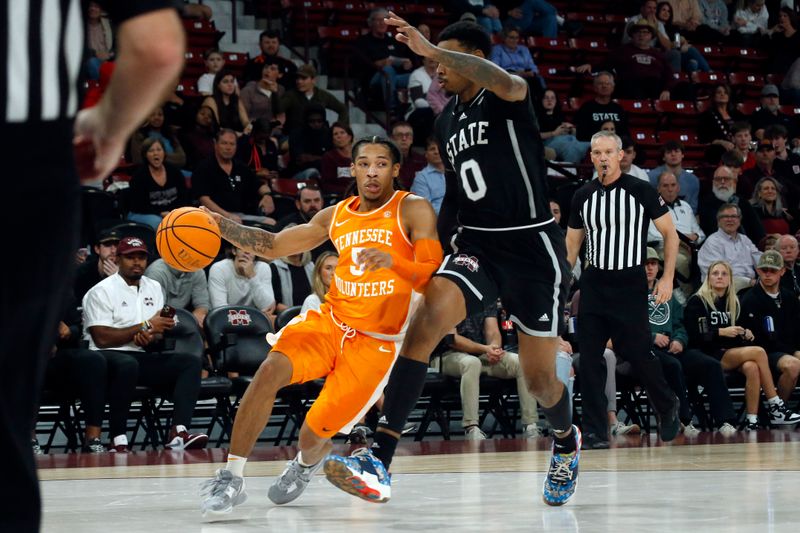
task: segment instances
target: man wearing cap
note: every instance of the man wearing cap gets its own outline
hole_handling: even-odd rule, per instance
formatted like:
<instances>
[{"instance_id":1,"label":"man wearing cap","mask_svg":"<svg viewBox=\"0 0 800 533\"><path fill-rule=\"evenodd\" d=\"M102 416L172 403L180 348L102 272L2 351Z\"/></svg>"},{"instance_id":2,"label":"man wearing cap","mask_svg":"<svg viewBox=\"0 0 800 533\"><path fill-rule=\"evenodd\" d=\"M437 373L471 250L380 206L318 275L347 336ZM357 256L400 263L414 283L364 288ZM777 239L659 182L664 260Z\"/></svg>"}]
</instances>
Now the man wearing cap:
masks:
<instances>
[{"instance_id":1,"label":"man wearing cap","mask_svg":"<svg viewBox=\"0 0 800 533\"><path fill-rule=\"evenodd\" d=\"M780 124L787 128L791 140L798 136L792 117L780 111L779 91L776 85L772 84L766 84L761 91L760 103L760 107L749 117L749 121L752 125L755 137L761 139L764 133L764 129L769 126L775 124Z\"/></svg>"},{"instance_id":2,"label":"man wearing cap","mask_svg":"<svg viewBox=\"0 0 800 533\"><path fill-rule=\"evenodd\" d=\"M159 283L143 275L148 259L148 248L138 237L125 237L119 243L117 250L119 271L94 286L83 298L83 336L89 343L89 350L100 350L107 359L109 374L128 377L127 382L109 397L111 416L109 421L111 442L110 449L123 453L129 449L126 433L128 412L137 384L160 388L171 388L170 396L174 404L173 422L166 447L172 449L203 448L207 441L207 435L187 433L200 388L201 359L191 354L173 353L167 355L154 351L164 332L175 326L175 320L161 315L164 304L164 297Z\"/></svg>"},{"instance_id":3,"label":"man wearing cap","mask_svg":"<svg viewBox=\"0 0 800 533\"><path fill-rule=\"evenodd\" d=\"M688 436L693 436L697 431L691 424L691 412L688 400L685 376L693 386L701 385L708 394L714 425L725 437L735 433L736 416L725 380L720 361L696 349L688 349L688 334L683 324L683 307L675 298L673 292L673 296L667 303L657 304L651 294L648 299L648 306L653 352L662 364L665 378L680 400L680 417L685 426L684 433ZM645 267L649 289L652 292L657 282L661 261L655 249L648 247Z\"/></svg>"},{"instance_id":4,"label":"man wearing cap","mask_svg":"<svg viewBox=\"0 0 800 533\"><path fill-rule=\"evenodd\" d=\"M78 268L74 284L74 295L79 302L89 289L105 278L116 273L118 269L117 262L117 248L120 238L118 232L108 229L99 232L97 240L93 247L94 254L89 258Z\"/></svg>"},{"instance_id":5,"label":"man wearing cap","mask_svg":"<svg viewBox=\"0 0 800 533\"><path fill-rule=\"evenodd\" d=\"M658 188L658 179L663 173L668 172L677 177L682 196L695 213L698 211L699 192L700 188L699 181L696 175L687 171L682 168L682 162L684 158L684 146L678 141L667 141L662 148L662 160L664 164L652 170L648 173L649 179L654 188Z\"/></svg>"},{"instance_id":6,"label":"man wearing cap","mask_svg":"<svg viewBox=\"0 0 800 533\"><path fill-rule=\"evenodd\" d=\"M733 283L737 292L755 284L754 266L762 254L748 237L738 232L741 222L741 211L738 205L727 203L721 206L717 213L718 230L709 235L698 254L698 264L700 268L702 281L707 277L709 267L714 261L723 260L731 265L734 276Z\"/></svg>"},{"instance_id":7,"label":"man wearing cap","mask_svg":"<svg viewBox=\"0 0 800 533\"><path fill-rule=\"evenodd\" d=\"M670 94L669 90L674 84L673 71L664 53L654 48L651 43L656 35L656 29L645 19L641 19L628 28L628 34L631 38L631 42L622 46L609 56L611 61L610 65L616 73L618 78L617 97L634 99L643 98L657 98L661 100L670 100Z\"/></svg>"},{"instance_id":8,"label":"man wearing cap","mask_svg":"<svg viewBox=\"0 0 800 533\"><path fill-rule=\"evenodd\" d=\"M284 110L286 117L284 125L284 133L289 134L302 128L305 110L309 104L316 103L326 109L330 109L338 114L337 121L344 124L349 123L348 108L332 94L315 86L317 74L315 67L311 64L304 64L297 69L295 88L286 91L280 102L280 107Z\"/></svg>"},{"instance_id":9,"label":"man wearing cap","mask_svg":"<svg viewBox=\"0 0 800 533\"><path fill-rule=\"evenodd\" d=\"M782 235L775 244L775 248L781 255L783 259L785 271L781 278L781 287L792 293L796 298L800 300L800 265L797 261L800 251L797 238L792 235Z\"/></svg>"},{"instance_id":10,"label":"man wearing cap","mask_svg":"<svg viewBox=\"0 0 800 533\"><path fill-rule=\"evenodd\" d=\"M780 286L780 280L785 271L784 262L780 253L774 250L767 250L760 258L757 265L758 283L741 298L741 306L742 326L753 331L755 344L764 348L767 353L771 369L775 375L779 376L777 383L778 394L784 401L788 400L800 375L800 328L798 322L800 315L800 303L791 292Z\"/></svg>"},{"instance_id":11,"label":"man wearing cap","mask_svg":"<svg viewBox=\"0 0 800 533\"><path fill-rule=\"evenodd\" d=\"M663 23L656 18L657 0L645 0L641 2L640 13L630 18L625 26L621 44L628 44L631 40L629 29L640 20L644 20L656 29L654 37L650 43L652 47L659 47L665 51L668 60L673 71L680 71L681 67L681 53L680 49L673 48L673 44Z\"/></svg>"}]
</instances>

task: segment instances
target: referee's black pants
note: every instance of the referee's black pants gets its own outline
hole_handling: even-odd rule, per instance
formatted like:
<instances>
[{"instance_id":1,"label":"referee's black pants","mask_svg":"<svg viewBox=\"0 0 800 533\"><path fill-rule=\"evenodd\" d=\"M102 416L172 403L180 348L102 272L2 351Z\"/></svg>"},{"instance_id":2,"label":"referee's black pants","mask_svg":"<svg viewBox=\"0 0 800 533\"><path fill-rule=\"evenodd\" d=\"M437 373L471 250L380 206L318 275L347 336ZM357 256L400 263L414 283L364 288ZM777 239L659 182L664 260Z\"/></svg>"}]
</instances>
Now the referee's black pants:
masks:
<instances>
[{"instance_id":1,"label":"referee's black pants","mask_svg":"<svg viewBox=\"0 0 800 533\"><path fill-rule=\"evenodd\" d=\"M40 519L40 497L31 443L33 422L46 360L55 342L57 324L63 312L65 290L70 287L78 232L80 191L72 157L72 122L63 123L49 123L39 128L27 126L3 126L2 184L3 200L0 218L3 235L4 278L0 292L0 456L4 459L7 490L0 500L0 530L17 533L38 531Z\"/></svg>"},{"instance_id":2,"label":"referee's black pants","mask_svg":"<svg viewBox=\"0 0 800 533\"><path fill-rule=\"evenodd\" d=\"M580 281L581 292L577 326L580 349L579 375L581 386L583 433L604 440L608 438L607 401L604 391L606 374L603 354L608 340L612 340L615 353L631 364L635 375L647 390L648 397L658 413L666 413L673 408L676 398L664 378L661 365L650 349L651 340L647 305L648 289L644 267L640 266L619 271L603 271L590 266L582 275Z\"/></svg>"}]
</instances>

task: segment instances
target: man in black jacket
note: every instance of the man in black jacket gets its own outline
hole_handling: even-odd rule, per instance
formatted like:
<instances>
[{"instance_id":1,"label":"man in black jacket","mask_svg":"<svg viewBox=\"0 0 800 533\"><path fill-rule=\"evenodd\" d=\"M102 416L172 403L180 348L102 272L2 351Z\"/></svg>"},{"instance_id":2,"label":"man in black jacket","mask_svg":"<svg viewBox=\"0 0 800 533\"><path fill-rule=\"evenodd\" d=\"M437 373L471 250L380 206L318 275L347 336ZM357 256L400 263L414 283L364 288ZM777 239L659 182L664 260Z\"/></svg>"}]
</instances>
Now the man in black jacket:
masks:
<instances>
[{"instance_id":1,"label":"man in black jacket","mask_svg":"<svg viewBox=\"0 0 800 533\"><path fill-rule=\"evenodd\" d=\"M800 307L800 303L790 292L780 286L780 278L785 272L784 263L780 253L774 250L768 250L761 257L757 266L759 282L742 297L742 326L752 331L755 337L755 343L766 350L772 371L778 376L777 387L779 396L786 402L794 388L800 375Z\"/></svg>"}]
</instances>

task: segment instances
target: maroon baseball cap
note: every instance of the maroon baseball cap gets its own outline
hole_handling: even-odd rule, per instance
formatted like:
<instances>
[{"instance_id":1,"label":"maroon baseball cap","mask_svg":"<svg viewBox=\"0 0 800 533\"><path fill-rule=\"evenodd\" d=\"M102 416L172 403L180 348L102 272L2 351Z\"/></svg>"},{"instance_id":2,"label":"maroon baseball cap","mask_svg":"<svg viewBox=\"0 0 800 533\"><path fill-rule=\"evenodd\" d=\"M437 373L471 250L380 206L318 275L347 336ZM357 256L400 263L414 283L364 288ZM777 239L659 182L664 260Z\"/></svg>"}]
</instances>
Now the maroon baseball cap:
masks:
<instances>
[{"instance_id":1,"label":"maroon baseball cap","mask_svg":"<svg viewBox=\"0 0 800 533\"><path fill-rule=\"evenodd\" d=\"M134 253L143 253L148 254L148 249L143 240L137 237L125 237L119 241L117 248L117 255L124 255Z\"/></svg>"}]
</instances>

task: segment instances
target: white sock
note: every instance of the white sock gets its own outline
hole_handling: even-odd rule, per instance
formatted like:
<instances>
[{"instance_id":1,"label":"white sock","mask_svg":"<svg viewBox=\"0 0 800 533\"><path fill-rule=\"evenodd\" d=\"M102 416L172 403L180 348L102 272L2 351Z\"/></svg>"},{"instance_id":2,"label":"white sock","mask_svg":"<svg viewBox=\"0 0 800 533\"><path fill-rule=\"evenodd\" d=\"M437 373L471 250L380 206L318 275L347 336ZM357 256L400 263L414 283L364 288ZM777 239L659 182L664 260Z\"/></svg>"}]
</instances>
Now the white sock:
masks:
<instances>
[{"instance_id":1,"label":"white sock","mask_svg":"<svg viewBox=\"0 0 800 533\"><path fill-rule=\"evenodd\" d=\"M757 414L747 414L746 417L747 422L750 423L758 423L758 418Z\"/></svg>"},{"instance_id":2,"label":"white sock","mask_svg":"<svg viewBox=\"0 0 800 533\"><path fill-rule=\"evenodd\" d=\"M298 464L303 467L307 468L314 465L312 464L306 464L303 460L301 451L298 451L297 458Z\"/></svg>"},{"instance_id":3,"label":"white sock","mask_svg":"<svg viewBox=\"0 0 800 533\"><path fill-rule=\"evenodd\" d=\"M225 469L229 471L234 475L239 477L243 477L243 473L247 458L238 456L230 453L228 455L226 468Z\"/></svg>"},{"instance_id":4,"label":"white sock","mask_svg":"<svg viewBox=\"0 0 800 533\"><path fill-rule=\"evenodd\" d=\"M767 403L770 405L783 405L783 400L782 402L781 398L777 395L772 398L767 399Z\"/></svg>"},{"instance_id":5,"label":"white sock","mask_svg":"<svg viewBox=\"0 0 800 533\"><path fill-rule=\"evenodd\" d=\"M178 433L179 433L187 431L187 429L185 426L181 425L176 425L175 429L177 434Z\"/></svg>"},{"instance_id":6,"label":"white sock","mask_svg":"<svg viewBox=\"0 0 800 533\"><path fill-rule=\"evenodd\" d=\"M115 436L113 440L113 444L114 446L118 446L122 445L127 446L128 442L127 438L125 434Z\"/></svg>"}]
</instances>

